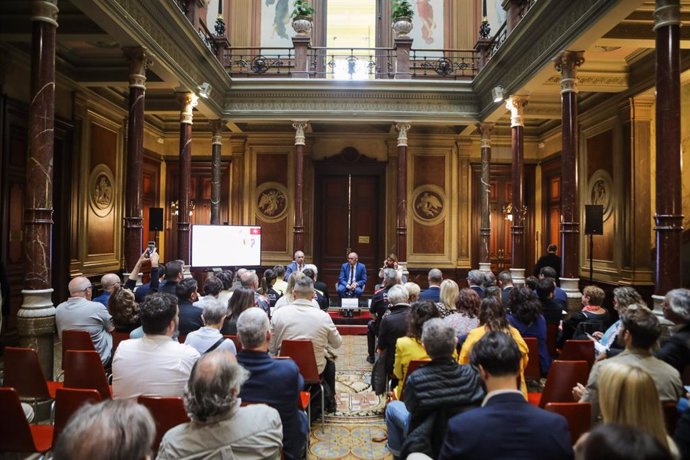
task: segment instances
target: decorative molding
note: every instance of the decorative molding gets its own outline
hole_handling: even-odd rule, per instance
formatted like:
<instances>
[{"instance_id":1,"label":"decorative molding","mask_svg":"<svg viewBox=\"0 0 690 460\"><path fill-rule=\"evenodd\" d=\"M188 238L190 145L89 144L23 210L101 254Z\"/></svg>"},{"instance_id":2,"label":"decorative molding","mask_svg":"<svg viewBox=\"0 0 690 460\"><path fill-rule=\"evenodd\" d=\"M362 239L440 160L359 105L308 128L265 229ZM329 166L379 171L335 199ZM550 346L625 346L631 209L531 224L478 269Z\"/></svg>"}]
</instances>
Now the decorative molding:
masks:
<instances>
[{"instance_id":1,"label":"decorative molding","mask_svg":"<svg viewBox=\"0 0 690 460\"><path fill-rule=\"evenodd\" d=\"M654 12L654 19L655 23L653 29L656 32L659 28L681 24L680 4L679 0L656 0L656 8Z\"/></svg>"},{"instance_id":2,"label":"decorative molding","mask_svg":"<svg viewBox=\"0 0 690 460\"><path fill-rule=\"evenodd\" d=\"M111 169L106 164L99 164L94 167L89 176L88 201L93 212L100 217L106 217L113 209L115 200L116 186L114 175Z\"/></svg>"},{"instance_id":3,"label":"decorative molding","mask_svg":"<svg viewBox=\"0 0 690 460\"><path fill-rule=\"evenodd\" d=\"M395 123L395 127L399 132L397 140L397 146L399 147L403 146L404 147L408 147L407 131L412 127L410 123L403 122Z\"/></svg>"},{"instance_id":4,"label":"decorative molding","mask_svg":"<svg viewBox=\"0 0 690 460\"><path fill-rule=\"evenodd\" d=\"M579 89L588 92L619 92L628 88L628 74L623 72L610 74L594 73L578 72L577 79ZM545 86L552 86L561 85L561 76L555 75L546 80L544 83Z\"/></svg>"},{"instance_id":5,"label":"decorative molding","mask_svg":"<svg viewBox=\"0 0 690 460\"><path fill-rule=\"evenodd\" d=\"M438 186L430 184L418 186L413 192L411 202L415 221L425 225L434 225L442 221L445 217L447 213L446 196L445 190Z\"/></svg>"},{"instance_id":6,"label":"decorative molding","mask_svg":"<svg viewBox=\"0 0 690 460\"><path fill-rule=\"evenodd\" d=\"M527 103L527 99L525 97L517 96L510 96L506 101L506 107L511 113L511 128L514 127L520 126L524 127L524 121L523 116L524 112L524 108Z\"/></svg>"},{"instance_id":7,"label":"decorative molding","mask_svg":"<svg viewBox=\"0 0 690 460\"><path fill-rule=\"evenodd\" d=\"M177 99L181 106L180 115L180 123L187 124L193 124L193 110L198 104L198 97L194 94L190 92L186 92L184 93L176 93Z\"/></svg>"},{"instance_id":8,"label":"decorative molding","mask_svg":"<svg viewBox=\"0 0 690 460\"><path fill-rule=\"evenodd\" d=\"M267 222L272 223L280 221L284 219L288 210L288 196L287 189L283 184L276 182L265 182L257 186L256 195L255 211L258 217Z\"/></svg>"},{"instance_id":9,"label":"decorative molding","mask_svg":"<svg viewBox=\"0 0 690 460\"><path fill-rule=\"evenodd\" d=\"M584 51L568 51L566 50L559 54L554 60L555 68L561 75L561 79L560 83L561 87L561 94L571 92L576 93L578 92L577 85L578 81L577 76L577 70L584 62Z\"/></svg>"},{"instance_id":10,"label":"decorative molding","mask_svg":"<svg viewBox=\"0 0 690 460\"><path fill-rule=\"evenodd\" d=\"M608 172L602 168L593 173L588 182L588 193L586 197L588 204L601 205L603 206L603 220L606 221L610 218L613 211L615 200L613 180Z\"/></svg>"},{"instance_id":11,"label":"decorative molding","mask_svg":"<svg viewBox=\"0 0 690 460\"><path fill-rule=\"evenodd\" d=\"M57 27L59 26L57 21L59 9L57 5L57 0L33 0L31 7L32 7L32 12L31 21L41 22L45 22Z\"/></svg>"},{"instance_id":12,"label":"decorative molding","mask_svg":"<svg viewBox=\"0 0 690 460\"><path fill-rule=\"evenodd\" d=\"M308 121L295 121L292 125L295 130L295 138L294 145L302 145L302 146L306 145L305 135L304 130L308 125Z\"/></svg>"}]
</instances>

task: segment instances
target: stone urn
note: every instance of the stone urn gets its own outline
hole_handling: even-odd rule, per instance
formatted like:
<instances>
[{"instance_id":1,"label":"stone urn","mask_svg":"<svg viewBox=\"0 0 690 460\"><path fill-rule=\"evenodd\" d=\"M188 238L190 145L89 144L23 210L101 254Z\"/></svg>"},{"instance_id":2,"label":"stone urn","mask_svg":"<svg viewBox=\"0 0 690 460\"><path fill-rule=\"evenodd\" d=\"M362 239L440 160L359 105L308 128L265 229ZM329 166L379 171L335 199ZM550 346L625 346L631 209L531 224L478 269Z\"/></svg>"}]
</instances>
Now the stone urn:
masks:
<instances>
[{"instance_id":1,"label":"stone urn","mask_svg":"<svg viewBox=\"0 0 690 460\"><path fill-rule=\"evenodd\" d=\"M392 22L392 27L395 33L397 38L406 38L413 27L412 19L408 17L400 17Z\"/></svg>"},{"instance_id":2,"label":"stone urn","mask_svg":"<svg viewBox=\"0 0 690 460\"><path fill-rule=\"evenodd\" d=\"M296 16L292 21L292 26L296 33L300 36L306 36L310 34L312 27L312 19L307 16Z\"/></svg>"}]
</instances>

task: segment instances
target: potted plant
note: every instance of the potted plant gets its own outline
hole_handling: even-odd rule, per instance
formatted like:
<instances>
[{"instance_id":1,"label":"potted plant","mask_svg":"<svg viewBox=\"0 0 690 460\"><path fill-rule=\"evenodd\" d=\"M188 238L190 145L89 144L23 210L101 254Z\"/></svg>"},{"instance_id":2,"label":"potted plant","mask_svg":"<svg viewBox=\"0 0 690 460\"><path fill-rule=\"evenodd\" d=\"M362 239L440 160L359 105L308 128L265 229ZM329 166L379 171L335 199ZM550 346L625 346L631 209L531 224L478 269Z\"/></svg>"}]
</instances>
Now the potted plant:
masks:
<instances>
[{"instance_id":1,"label":"potted plant","mask_svg":"<svg viewBox=\"0 0 690 460\"><path fill-rule=\"evenodd\" d=\"M414 14L412 6L408 0L394 0L392 7L392 27L398 38L402 38L407 37L407 34L411 31L413 26L412 21Z\"/></svg>"},{"instance_id":2,"label":"potted plant","mask_svg":"<svg viewBox=\"0 0 690 460\"><path fill-rule=\"evenodd\" d=\"M292 22L292 26L298 35L309 35L312 28L312 16L314 12L314 9L307 0L295 0L294 7L291 14Z\"/></svg>"}]
</instances>

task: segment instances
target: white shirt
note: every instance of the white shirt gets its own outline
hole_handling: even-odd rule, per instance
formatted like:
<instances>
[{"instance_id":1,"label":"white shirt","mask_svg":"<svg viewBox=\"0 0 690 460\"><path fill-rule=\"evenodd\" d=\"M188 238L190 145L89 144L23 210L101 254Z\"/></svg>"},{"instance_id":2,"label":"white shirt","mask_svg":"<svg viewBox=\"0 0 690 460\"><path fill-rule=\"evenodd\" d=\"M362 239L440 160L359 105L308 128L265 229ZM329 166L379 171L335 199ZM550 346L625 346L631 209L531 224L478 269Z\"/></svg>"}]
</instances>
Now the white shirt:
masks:
<instances>
[{"instance_id":1,"label":"white shirt","mask_svg":"<svg viewBox=\"0 0 690 460\"><path fill-rule=\"evenodd\" d=\"M200 356L199 352L190 346L178 343L165 335L149 335L145 334L143 338L126 340L120 343L113 359L113 398L118 399L135 398L141 395L150 396L182 396L184 388L189 378L193 365Z\"/></svg>"},{"instance_id":2,"label":"white shirt","mask_svg":"<svg viewBox=\"0 0 690 460\"><path fill-rule=\"evenodd\" d=\"M201 354L206 353L209 348L214 345L217 341L223 337L219 330L211 327L205 326L195 331L191 332L187 335L184 343L194 348ZM225 339L221 344L216 347L215 350L222 350L231 352L234 356L237 353L235 345L233 341L229 339Z\"/></svg>"},{"instance_id":3,"label":"white shirt","mask_svg":"<svg viewBox=\"0 0 690 460\"><path fill-rule=\"evenodd\" d=\"M312 341L319 374L324 371L326 364L326 346L336 349L342 345L342 339L329 314L314 306L311 300L296 299L293 303L275 310L271 320L272 334L270 346L270 352L274 355L278 355L280 351L280 345L284 339L308 339Z\"/></svg>"}]
</instances>

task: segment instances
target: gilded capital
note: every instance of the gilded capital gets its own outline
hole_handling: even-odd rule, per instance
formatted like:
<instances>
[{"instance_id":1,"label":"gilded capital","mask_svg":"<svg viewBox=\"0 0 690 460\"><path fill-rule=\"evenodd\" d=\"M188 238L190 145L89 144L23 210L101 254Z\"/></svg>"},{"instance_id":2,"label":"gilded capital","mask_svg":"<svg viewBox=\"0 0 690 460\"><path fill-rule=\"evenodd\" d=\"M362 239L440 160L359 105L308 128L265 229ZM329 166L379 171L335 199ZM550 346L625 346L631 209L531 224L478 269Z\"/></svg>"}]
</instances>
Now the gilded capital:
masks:
<instances>
[{"instance_id":1,"label":"gilded capital","mask_svg":"<svg viewBox=\"0 0 690 460\"><path fill-rule=\"evenodd\" d=\"M184 93L177 93L177 99L181 106L180 122L184 124L193 124L193 109L197 106L198 102L198 97L194 94L190 92L186 92Z\"/></svg>"},{"instance_id":2,"label":"gilded capital","mask_svg":"<svg viewBox=\"0 0 690 460\"><path fill-rule=\"evenodd\" d=\"M152 62L145 48L139 47L123 47L123 52L129 60L130 69L129 82L129 86L141 88L145 90L146 76L146 70L151 66Z\"/></svg>"},{"instance_id":3,"label":"gilded capital","mask_svg":"<svg viewBox=\"0 0 690 460\"><path fill-rule=\"evenodd\" d=\"M524 127L524 122L523 117L524 107L527 103L527 98L520 96L510 96L506 101L506 107L511 113L511 127L515 127L519 126Z\"/></svg>"},{"instance_id":4,"label":"gilded capital","mask_svg":"<svg viewBox=\"0 0 690 460\"><path fill-rule=\"evenodd\" d=\"M304 131L308 125L308 121L295 121L292 126L296 130L295 137L295 141L294 145L306 145L305 133Z\"/></svg>"},{"instance_id":5,"label":"gilded capital","mask_svg":"<svg viewBox=\"0 0 690 460\"><path fill-rule=\"evenodd\" d=\"M577 68L581 66L584 62L583 51L573 51L565 50L558 55L553 61L555 65L556 70L561 73L561 94L569 92L578 93L577 84Z\"/></svg>"},{"instance_id":6,"label":"gilded capital","mask_svg":"<svg viewBox=\"0 0 690 460\"><path fill-rule=\"evenodd\" d=\"M58 28L57 16L58 16L59 9L57 5L57 0L33 0L31 21L39 21L46 22Z\"/></svg>"},{"instance_id":7,"label":"gilded capital","mask_svg":"<svg viewBox=\"0 0 690 460\"><path fill-rule=\"evenodd\" d=\"M407 147L408 145L407 132L411 127L410 123L401 122L395 124L395 127L398 131L397 145L398 147L402 146Z\"/></svg>"},{"instance_id":8,"label":"gilded capital","mask_svg":"<svg viewBox=\"0 0 690 460\"><path fill-rule=\"evenodd\" d=\"M223 129L225 125L224 121L221 119L217 119L215 120L211 120L209 123L213 133L212 138L212 145L222 145L222 135Z\"/></svg>"},{"instance_id":9,"label":"gilded capital","mask_svg":"<svg viewBox=\"0 0 690 460\"><path fill-rule=\"evenodd\" d=\"M654 13L654 25L653 30L668 26L679 25L681 24L680 6L679 0L656 0L656 7Z\"/></svg>"},{"instance_id":10,"label":"gilded capital","mask_svg":"<svg viewBox=\"0 0 690 460\"><path fill-rule=\"evenodd\" d=\"M491 148L491 134L495 125L494 123L477 123L476 126L481 135L480 148Z\"/></svg>"}]
</instances>

